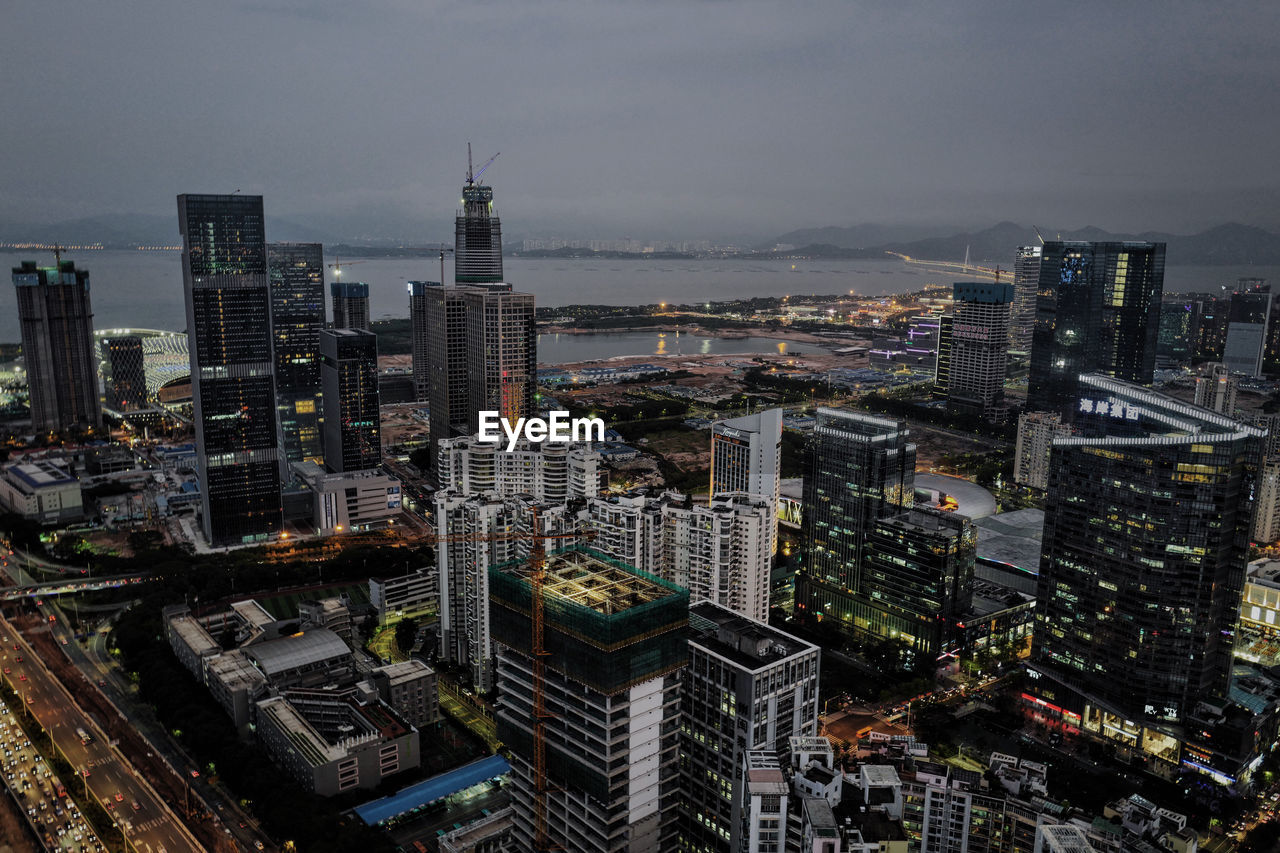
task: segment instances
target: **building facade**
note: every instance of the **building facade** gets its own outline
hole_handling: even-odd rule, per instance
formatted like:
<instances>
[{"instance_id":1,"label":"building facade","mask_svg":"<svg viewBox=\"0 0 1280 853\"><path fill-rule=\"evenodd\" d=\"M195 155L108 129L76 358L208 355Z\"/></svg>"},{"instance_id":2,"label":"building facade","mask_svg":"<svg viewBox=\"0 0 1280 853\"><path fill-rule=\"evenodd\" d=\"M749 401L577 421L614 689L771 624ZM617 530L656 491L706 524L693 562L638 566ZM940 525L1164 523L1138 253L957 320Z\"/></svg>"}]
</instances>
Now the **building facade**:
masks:
<instances>
[{"instance_id":1,"label":"building facade","mask_svg":"<svg viewBox=\"0 0 1280 853\"><path fill-rule=\"evenodd\" d=\"M280 451L278 441L270 292L261 195L178 195L179 226L183 239L182 265L186 306L203 531L211 546L259 542L277 535L282 523Z\"/></svg>"},{"instance_id":2,"label":"building facade","mask_svg":"<svg viewBox=\"0 0 1280 853\"><path fill-rule=\"evenodd\" d=\"M574 498L594 497L599 492L600 454L589 446L558 442L531 443L521 438L511 452L507 452L505 443L484 442L474 437L460 437L441 442L438 448L437 481L441 489L450 489L466 494L492 492L503 495L527 494L540 501L556 502Z\"/></svg>"},{"instance_id":3,"label":"building facade","mask_svg":"<svg viewBox=\"0 0 1280 853\"><path fill-rule=\"evenodd\" d=\"M1013 478L1017 484L1044 491L1048 488L1050 455L1054 438L1073 433L1070 424L1064 422L1060 414L1048 412L1027 412L1019 416L1015 453Z\"/></svg>"},{"instance_id":4,"label":"building facade","mask_svg":"<svg viewBox=\"0 0 1280 853\"><path fill-rule=\"evenodd\" d=\"M1009 349L1021 353L1031 353L1037 301L1042 250L1042 246L1020 246L1015 253L1013 286L1014 290L1009 326Z\"/></svg>"},{"instance_id":5,"label":"building facade","mask_svg":"<svg viewBox=\"0 0 1280 853\"><path fill-rule=\"evenodd\" d=\"M1035 696L1071 713L1079 728L1121 737L1142 756L1176 761L1177 733L1205 703L1225 702L1232 674L1232 648L1244 583L1253 508L1262 462L1263 430L1105 376L1087 375L1080 378L1076 436L1055 438L1046 507L1031 668Z\"/></svg>"},{"instance_id":6,"label":"building facade","mask_svg":"<svg viewBox=\"0 0 1280 853\"><path fill-rule=\"evenodd\" d=\"M325 321L323 247L317 243L268 243L267 250L271 295L271 318L278 416L285 467L291 462L320 461L322 457L320 419L321 398L319 336Z\"/></svg>"},{"instance_id":7,"label":"building facade","mask_svg":"<svg viewBox=\"0 0 1280 853\"><path fill-rule=\"evenodd\" d=\"M854 593L861 588L866 535L877 520L913 507L916 448L905 423L849 411L819 408L814 432L810 440L804 486L803 519L809 550L796 582L796 613L812 619L835 619L845 628L853 631Z\"/></svg>"},{"instance_id":8,"label":"building facade","mask_svg":"<svg viewBox=\"0 0 1280 853\"><path fill-rule=\"evenodd\" d=\"M1267 285L1259 283L1231 293L1227 329L1222 358L1223 364L1230 372L1251 377L1263 376L1264 359L1273 308L1273 297Z\"/></svg>"},{"instance_id":9,"label":"building facade","mask_svg":"<svg viewBox=\"0 0 1280 853\"><path fill-rule=\"evenodd\" d=\"M577 546L548 555L543 590L545 659L543 685L545 717L534 717L530 568L525 562L490 567L492 621L497 650L497 735L510 750L515 846L517 850L558 849L575 853L639 853L674 849L683 797L679 765L681 671L688 662L689 599L686 591L588 549ZM536 729L542 728L546 771L545 787L534 778Z\"/></svg>"},{"instance_id":10,"label":"building facade","mask_svg":"<svg viewBox=\"0 0 1280 853\"><path fill-rule=\"evenodd\" d=\"M781 442L783 409L771 409L758 414L719 421L712 425L711 470L710 493L712 497L726 493L743 493L771 504L776 514L780 498ZM769 551L771 556L776 549L776 523L770 533Z\"/></svg>"},{"instance_id":11,"label":"building facade","mask_svg":"<svg viewBox=\"0 0 1280 853\"><path fill-rule=\"evenodd\" d=\"M134 334L104 339L101 344L106 382L105 407L115 413L122 415L149 408L145 368L145 356L141 337Z\"/></svg>"},{"instance_id":12,"label":"building facade","mask_svg":"<svg viewBox=\"0 0 1280 853\"><path fill-rule=\"evenodd\" d=\"M76 269L74 262L59 260L56 268L42 268L29 261L12 270L27 378L33 431L41 433L76 427L93 429L102 425L93 340L93 317L88 270Z\"/></svg>"},{"instance_id":13,"label":"building facade","mask_svg":"<svg viewBox=\"0 0 1280 853\"><path fill-rule=\"evenodd\" d=\"M347 329L324 330L320 335L321 378L324 414L324 462L333 473L378 469L382 460L377 361L377 336L365 330Z\"/></svg>"},{"instance_id":14,"label":"building facade","mask_svg":"<svg viewBox=\"0 0 1280 853\"><path fill-rule=\"evenodd\" d=\"M953 285L952 321L949 325L949 364L946 377L948 407L956 411L987 417L1003 417L1003 396L1009 335L1010 312L1014 295L1014 286L1007 284L958 282Z\"/></svg>"},{"instance_id":15,"label":"building facade","mask_svg":"<svg viewBox=\"0 0 1280 853\"><path fill-rule=\"evenodd\" d=\"M338 329L345 328L371 330L371 323L369 301L369 284L362 282L350 282L332 281L330 285L333 321L332 327Z\"/></svg>"},{"instance_id":16,"label":"building facade","mask_svg":"<svg viewBox=\"0 0 1280 853\"><path fill-rule=\"evenodd\" d=\"M759 849L748 845L745 807L748 803L747 752L760 749L776 755L786 750L792 737L814 737L817 733L820 648L710 602L702 601L689 607L689 666L685 669L681 691L681 767L686 795L679 850L736 853Z\"/></svg>"},{"instance_id":17,"label":"building facade","mask_svg":"<svg viewBox=\"0 0 1280 853\"><path fill-rule=\"evenodd\" d=\"M1075 405L1080 374L1095 373L1146 386L1153 378L1164 280L1165 244L1144 242L1053 242L1043 245L1027 402L1027 411L1060 411Z\"/></svg>"},{"instance_id":18,"label":"building facade","mask_svg":"<svg viewBox=\"0 0 1280 853\"><path fill-rule=\"evenodd\" d=\"M1232 376L1226 365L1220 364L1208 365L1208 373L1195 379L1193 404L1232 418L1235 414L1239 383L1239 379Z\"/></svg>"}]
</instances>

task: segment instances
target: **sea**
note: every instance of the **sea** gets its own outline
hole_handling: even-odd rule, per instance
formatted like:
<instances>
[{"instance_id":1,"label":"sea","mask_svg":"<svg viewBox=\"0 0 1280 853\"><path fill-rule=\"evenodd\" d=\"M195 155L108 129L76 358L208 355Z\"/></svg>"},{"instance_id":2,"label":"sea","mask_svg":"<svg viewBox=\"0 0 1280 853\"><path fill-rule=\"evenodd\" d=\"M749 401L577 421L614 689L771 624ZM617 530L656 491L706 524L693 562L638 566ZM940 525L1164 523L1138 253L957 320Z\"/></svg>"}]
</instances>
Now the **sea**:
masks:
<instances>
[{"instance_id":1,"label":"sea","mask_svg":"<svg viewBox=\"0 0 1280 853\"><path fill-rule=\"evenodd\" d=\"M959 277L918 267L896 260L625 259L572 260L508 258L505 263L506 278L518 290L534 293L539 307L581 304L634 305L663 303L684 304L755 297L826 294L889 295L918 290L929 284L949 284ZM95 329L138 328L181 330L186 326L179 252L101 250L64 253L65 258L90 271ZM779 340L762 337L740 339L659 337L658 333L620 332L578 336L539 336L540 362L550 364L627 355L698 353L778 352ZM439 280L442 271L436 258L352 258L344 264L344 280L368 282L373 320L408 317L408 280ZM1280 282L1280 267L1242 266L1167 266L1165 292L1206 292L1229 286L1242 277L1260 277ZM0 297L0 343L20 340L15 301ZM30 259L49 266L53 259L49 252L0 252L0 261L7 269ZM446 259L444 276L452 278L451 263Z\"/></svg>"}]
</instances>

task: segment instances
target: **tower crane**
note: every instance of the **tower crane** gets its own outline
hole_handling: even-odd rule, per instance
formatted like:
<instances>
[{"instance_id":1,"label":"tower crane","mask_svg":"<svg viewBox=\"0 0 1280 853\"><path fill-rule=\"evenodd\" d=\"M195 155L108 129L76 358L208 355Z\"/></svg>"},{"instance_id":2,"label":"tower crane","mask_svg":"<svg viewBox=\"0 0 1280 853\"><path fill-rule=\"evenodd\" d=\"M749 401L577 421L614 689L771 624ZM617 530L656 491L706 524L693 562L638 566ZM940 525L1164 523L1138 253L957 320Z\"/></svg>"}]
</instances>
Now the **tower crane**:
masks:
<instances>
[{"instance_id":1,"label":"tower crane","mask_svg":"<svg viewBox=\"0 0 1280 853\"><path fill-rule=\"evenodd\" d=\"M545 606L544 598L546 547L546 540L593 539L596 532L590 530L567 533L547 534L541 533L537 509L532 512L532 533L510 532L482 534L432 534L422 538L429 544L464 542L481 542L522 540L531 542L529 559L530 573L530 612L532 631L530 652L533 668L533 731L535 796L534 849L540 853L553 849L547 834L546 796L550 788L546 772L546 725L551 716L545 708L545 673L546 659L550 654L545 647Z\"/></svg>"},{"instance_id":2,"label":"tower crane","mask_svg":"<svg viewBox=\"0 0 1280 853\"><path fill-rule=\"evenodd\" d=\"M345 264L341 263L340 258L335 256L335 262L327 265L327 267L334 270L334 278L340 278L343 267L355 265L367 262L362 260L350 261Z\"/></svg>"},{"instance_id":3,"label":"tower crane","mask_svg":"<svg viewBox=\"0 0 1280 853\"><path fill-rule=\"evenodd\" d=\"M494 161L501 152L495 153L473 176L471 146L468 142L468 168L466 180L467 185L471 186Z\"/></svg>"}]
</instances>

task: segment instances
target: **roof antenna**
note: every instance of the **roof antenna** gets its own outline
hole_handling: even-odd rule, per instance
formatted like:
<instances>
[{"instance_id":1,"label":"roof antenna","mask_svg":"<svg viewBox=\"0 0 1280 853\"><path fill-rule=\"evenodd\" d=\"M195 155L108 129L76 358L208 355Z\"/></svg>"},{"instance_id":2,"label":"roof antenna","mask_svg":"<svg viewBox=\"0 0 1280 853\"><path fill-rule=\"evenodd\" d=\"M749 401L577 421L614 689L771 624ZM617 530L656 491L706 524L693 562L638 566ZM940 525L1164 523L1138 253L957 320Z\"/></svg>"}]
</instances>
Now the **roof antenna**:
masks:
<instances>
[{"instance_id":1,"label":"roof antenna","mask_svg":"<svg viewBox=\"0 0 1280 853\"><path fill-rule=\"evenodd\" d=\"M467 185L472 185L474 183L472 165L472 154L470 142L467 143L468 155L468 167L466 181Z\"/></svg>"},{"instance_id":2,"label":"roof antenna","mask_svg":"<svg viewBox=\"0 0 1280 853\"><path fill-rule=\"evenodd\" d=\"M1046 242L1042 235L1040 231L1036 226L1032 225L1032 227L1036 234L1042 246L1045 245Z\"/></svg>"}]
</instances>

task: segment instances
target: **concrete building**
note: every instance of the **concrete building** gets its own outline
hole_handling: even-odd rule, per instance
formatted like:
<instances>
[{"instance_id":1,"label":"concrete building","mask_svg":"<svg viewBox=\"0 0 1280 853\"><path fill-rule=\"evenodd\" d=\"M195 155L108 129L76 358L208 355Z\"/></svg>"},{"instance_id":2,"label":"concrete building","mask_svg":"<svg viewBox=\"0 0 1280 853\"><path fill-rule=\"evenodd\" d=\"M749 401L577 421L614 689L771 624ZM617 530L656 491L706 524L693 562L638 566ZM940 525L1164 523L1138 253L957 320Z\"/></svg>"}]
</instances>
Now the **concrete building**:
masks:
<instances>
[{"instance_id":1,"label":"concrete building","mask_svg":"<svg viewBox=\"0 0 1280 853\"><path fill-rule=\"evenodd\" d=\"M331 597L323 599L310 599L299 602L299 628L304 631L316 628L324 628L336 634L349 644L351 640L351 621L349 608L341 599Z\"/></svg>"},{"instance_id":2,"label":"concrete building","mask_svg":"<svg viewBox=\"0 0 1280 853\"><path fill-rule=\"evenodd\" d=\"M1020 246L1016 251L1014 265L1013 300L1009 326L1009 350L1027 354L1031 352L1036 310L1036 306L1042 250L1042 246Z\"/></svg>"},{"instance_id":3,"label":"concrete building","mask_svg":"<svg viewBox=\"0 0 1280 853\"><path fill-rule=\"evenodd\" d=\"M458 541L442 541L436 545L442 658L469 668L473 686L482 693L494 687L494 655L489 606L489 566L529 557L535 528L544 534L572 533L577 523L564 504L537 502L528 497L502 497L490 492L468 496L452 490L441 490L435 494L437 530ZM543 547L556 548L565 543L546 539Z\"/></svg>"},{"instance_id":4,"label":"concrete building","mask_svg":"<svg viewBox=\"0 0 1280 853\"><path fill-rule=\"evenodd\" d=\"M343 282L335 280L329 284L332 304L332 327L336 329L352 329L371 330L369 302L369 284L362 282Z\"/></svg>"},{"instance_id":5,"label":"concrete building","mask_svg":"<svg viewBox=\"0 0 1280 853\"><path fill-rule=\"evenodd\" d=\"M294 472L313 496L312 523L317 533L326 535L338 533L378 529L392 525L402 506L402 488L400 480L378 469L352 471L344 473L328 473L314 463L304 462L292 466Z\"/></svg>"},{"instance_id":6,"label":"concrete building","mask_svg":"<svg viewBox=\"0 0 1280 853\"><path fill-rule=\"evenodd\" d=\"M246 656L262 673L271 684L277 688L312 687L353 679L355 664L350 648L337 634L327 629L320 628L248 645L241 647Z\"/></svg>"},{"instance_id":7,"label":"concrete building","mask_svg":"<svg viewBox=\"0 0 1280 853\"><path fill-rule=\"evenodd\" d=\"M12 279L16 289L18 322L21 330L22 350L26 369L33 431L43 433L76 427L93 428L102 426L92 331L93 319L88 270L76 269L74 262L59 259L56 267L38 267L35 262L26 261L12 270Z\"/></svg>"},{"instance_id":8,"label":"concrete building","mask_svg":"<svg viewBox=\"0 0 1280 853\"><path fill-rule=\"evenodd\" d=\"M1048 412L1028 412L1019 416L1017 437L1015 450L1013 479L1016 483L1043 491L1048 488L1050 454L1054 438L1072 435L1073 428L1064 422L1060 414Z\"/></svg>"},{"instance_id":9,"label":"concrete building","mask_svg":"<svg viewBox=\"0 0 1280 853\"><path fill-rule=\"evenodd\" d=\"M745 751L745 779L744 828L741 834L741 842L736 849L756 853L786 853L789 787L775 752L770 749Z\"/></svg>"},{"instance_id":10,"label":"concrete building","mask_svg":"<svg viewBox=\"0 0 1280 853\"><path fill-rule=\"evenodd\" d=\"M1194 391L1194 404L1231 417L1235 416L1239 381L1238 377L1233 377L1225 364L1214 364L1207 366L1208 374L1196 377Z\"/></svg>"},{"instance_id":11,"label":"concrete building","mask_svg":"<svg viewBox=\"0 0 1280 853\"><path fill-rule=\"evenodd\" d=\"M389 620L424 615L434 612L437 608L439 588L437 566L423 567L411 570L406 566L404 574L369 579L370 602L377 612L380 624L386 624Z\"/></svg>"},{"instance_id":12,"label":"concrete building","mask_svg":"<svg viewBox=\"0 0 1280 853\"><path fill-rule=\"evenodd\" d=\"M450 489L463 494L491 492L501 495L527 494L540 501L557 502L569 499L595 497L599 492L600 454L589 446L555 442L531 443L522 439L511 452L507 452L505 443L483 442L472 435L441 441L438 446L437 479L440 489Z\"/></svg>"},{"instance_id":13,"label":"concrete building","mask_svg":"<svg viewBox=\"0 0 1280 853\"><path fill-rule=\"evenodd\" d=\"M794 737L811 737L817 734L820 651L817 647L705 600L689 608L688 666L683 675L680 706L683 722L681 753L685 793L680 849L703 851L747 851L745 833L749 823L743 809L749 804L747 752L755 749L777 754L786 749Z\"/></svg>"},{"instance_id":14,"label":"concrete building","mask_svg":"<svg viewBox=\"0 0 1280 853\"><path fill-rule=\"evenodd\" d=\"M83 498L79 479L65 468L50 459L6 465L0 474L0 506L26 519L44 524L60 524L84 518Z\"/></svg>"},{"instance_id":15,"label":"concrete building","mask_svg":"<svg viewBox=\"0 0 1280 853\"><path fill-rule=\"evenodd\" d=\"M438 682L436 672L420 660L412 659L407 661L376 667L369 674L370 679L377 689L379 697L412 725L420 729L434 725L442 719L438 698Z\"/></svg>"},{"instance_id":16,"label":"concrete building","mask_svg":"<svg viewBox=\"0 0 1280 853\"><path fill-rule=\"evenodd\" d=\"M743 493L770 503L776 516L780 493L781 442L783 409L772 409L757 414L719 421L712 425L710 494L713 498L726 493ZM769 556L776 552L776 522L769 532Z\"/></svg>"},{"instance_id":17,"label":"concrete building","mask_svg":"<svg viewBox=\"0 0 1280 853\"><path fill-rule=\"evenodd\" d=\"M418 732L382 703L365 703L353 698L320 693L312 696L275 696L256 703L255 716L258 737L276 762L305 789L322 796L331 796L358 788L372 788L396 773L418 766L421 757Z\"/></svg>"},{"instance_id":18,"label":"concrete building","mask_svg":"<svg viewBox=\"0 0 1280 853\"><path fill-rule=\"evenodd\" d=\"M681 671L688 662L688 592L585 548L576 547L551 553L546 561L544 646L552 652L545 660L543 728L548 789L544 793L547 838L539 839L534 807L538 786L533 777L535 720L533 712L529 566L519 562L490 567L492 622L497 649L499 700L496 713L497 736L511 751L515 847L521 850L545 849L546 843L571 853L638 853L675 849L677 822L683 799L679 769Z\"/></svg>"},{"instance_id":19,"label":"concrete building","mask_svg":"<svg viewBox=\"0 0 1280 853\"><path fill-rule=\"evenodd\" d=\"M1270 456L1262 467L1251 534L1252 541L1261 544L1270 544L1280 538L1280 457Z\"/></svg>"},{"instance_id":20,"label":"concrete building","mask_svg":"<svg viewBox=\"0 0 1280 853\"><path fill-rule=\"evenodd\" d=\"M1095 849L1089 842L1087 834L1079 827L1068 825L1057 825L1043 824L1037 828L1034 853L1095 853Z\"/></svg>"},{"instance_id":21,"label":"concrete building","mask_svg":"<svg viewBox=\"0 0 1280 853\"><path fill-rule=\"evenodd\" d=\"M382 461L377 364L378 352L376 335L365 330L333 329L319 332L320 368L320 383L323 391L324 427L324 459L326 467L332 472L350 472L371 470L379 467Z\"/></svg>"},{"instance_id":22,"label":"concrete building","mask_svg":"<svg viewBox=\"0 0 1280 853\"><path fill-rule=\"evenodd\" d=\"M947 348L949 361L946 374L948 408L959 412L1002 421L1006 409L1003 399L1011 309L1014 296L1014 286L1009 284L958 282L953 285L953 304L950 324L944 334L949 337L949 344L940 344L939 352ZM935 384L941 384L941 377L936 377Z\"/></svg>"},{"instance_id":23,"label":"concrete building","mask_svg":"<svg viewBox=\"0 0 1280 853\"><path fill-rule=\"evenodd\" d=\"M1269 287L1263 283L1231 293L1227 332L1223 349L1222 362L1231 373L1252 377L1262 377L1269 326L1273 309L1273 298Z\"/></svg>"}]
</instances>

